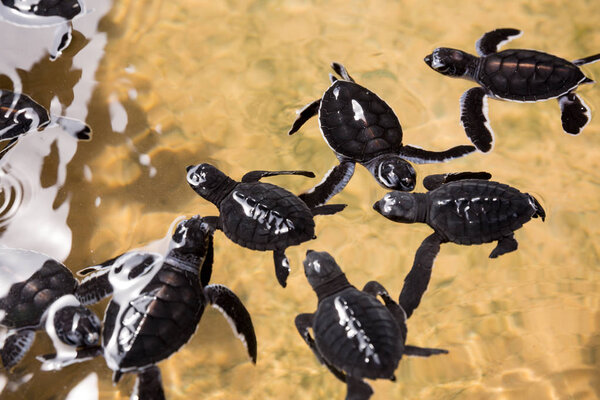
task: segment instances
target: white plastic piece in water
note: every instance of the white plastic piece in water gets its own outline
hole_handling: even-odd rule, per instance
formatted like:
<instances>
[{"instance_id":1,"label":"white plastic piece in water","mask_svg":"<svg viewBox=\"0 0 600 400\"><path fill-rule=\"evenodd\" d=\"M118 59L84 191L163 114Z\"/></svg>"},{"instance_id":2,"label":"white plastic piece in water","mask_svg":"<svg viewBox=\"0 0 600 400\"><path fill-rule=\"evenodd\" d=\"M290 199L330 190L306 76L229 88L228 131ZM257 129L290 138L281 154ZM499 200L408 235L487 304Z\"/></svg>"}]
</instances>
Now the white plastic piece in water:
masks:
<instances>
[{"instance_id":1,"label":"white plastic piece in water","mask_svg":"<svg viewBox=\"0 0 600 400\"><path fill-rule=\"evenodd\" d=\"M126 111L123 105L119 101L116 95L114 94L110 96L109 103L109 112L111 120L111 126L114 132L123 133L127 127L128 121L128 116Z\"/></svg>"}]
</instances>

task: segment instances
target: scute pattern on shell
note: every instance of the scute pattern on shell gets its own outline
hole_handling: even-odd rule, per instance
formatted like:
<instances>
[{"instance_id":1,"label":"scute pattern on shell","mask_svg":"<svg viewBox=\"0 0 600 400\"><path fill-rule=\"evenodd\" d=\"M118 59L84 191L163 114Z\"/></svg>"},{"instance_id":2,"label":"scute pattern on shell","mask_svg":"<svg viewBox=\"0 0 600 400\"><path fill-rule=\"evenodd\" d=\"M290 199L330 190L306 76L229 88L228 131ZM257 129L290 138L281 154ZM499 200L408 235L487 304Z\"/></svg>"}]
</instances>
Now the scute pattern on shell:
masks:
<instances>
[{"instance_id":1,"label":"scute pattern on shell","mask_svg":"<svg viewBox=\"0 0 600 400\"><path fill-rule=\"evenodd\" d=\"M292 193L278 186L261 182L253 182L251 183L241 183L220 203L220 214L225 235L239 245L255 250L270 250L281 249L307 241L313 237L315 225L311 211L305 203ZM241 204L232 197L237 193L254 204L260 204L260 211L257 207L257 214L253 217L246 215ZM275 211L275 215L289 221L285 231L276 234L277 224L267 224L269 216ZM289 228L291 222L294 228Z\"/></svg>"},{"instance_id":2,"label":"scute pattern on shell","mask_svg":"<svg viewBox=\"0 0 600 400\"><path fill-rule=\"evenodd\" d=\"M315 341L319 350L325 359L353 377L374 379L381 378L390 378L397 367L402 356L404 339L396 321L390 312L374 297L351 287L326 298L319 303L319 307L315 315L314 327ZM338 297L344 300L350 309L353 316L359 323L378 358L380 364L365 361L365 350L359 348L361 343L354 337L350 338L345 326L340 323L340 319L334 303Z\"/></svg>"},{"instance_id":3,"label":"scute pattern on shell","mask_svg":"<svg viewBox=\"0 0 600 400\"><path fill-rule=\"evenodd\" d=\"M486 243L499 239L510 234L532 218L536 211L532 204L529 195L507 185L491 181L465 180L446 184L428 193L431 206L429 210L428 222L436 232L445 238L455 243L468 245Z\"/></svg>"},{"instance_id":4,"label":"scute pattern on shell","mask_svg":"<svg viewBox=\"0 0 600 400\"><path fill-rule=\"evenodd\" d=\"M492 96L517 101L534 101L553 98L561 95L576 87L585 77L579 69L569 61L543 52L518 49L520 50L506 50L482 58L478 73L476 78L480 84L490 92Z\"/></svg>"},{"instance_id":5,"label":"scute pattern on shell","mask_svg":"<svg viewBox=\"0 0 600 400\"><path fill-rule=\"evenodd\" d=\"M324 93L319 112L320 126L325 139L333 150L340 154L358 162L367 161L381 154L399 151L402 146L402 130L399 120L391 108L379 97L367 89L353 82L337 81ZM354 117L353 101L361 107L363 119Z\"/></svg>"}]
</instances>

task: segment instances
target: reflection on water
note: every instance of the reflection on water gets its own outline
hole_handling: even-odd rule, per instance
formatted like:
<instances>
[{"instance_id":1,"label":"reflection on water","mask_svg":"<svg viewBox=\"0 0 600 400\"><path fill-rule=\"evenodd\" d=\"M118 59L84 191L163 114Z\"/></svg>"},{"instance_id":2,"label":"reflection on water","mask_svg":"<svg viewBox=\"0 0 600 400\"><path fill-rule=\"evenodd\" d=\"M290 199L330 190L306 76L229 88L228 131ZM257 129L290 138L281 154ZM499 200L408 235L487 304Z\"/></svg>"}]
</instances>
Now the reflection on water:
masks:
<instances>
[{"instance_id":1,"label":"reflection on water","mask_svg":"<svg viewBox=\"0 0 600 400\"><path fill-rule=\"evenodd\" d=\"M0 89L26 93L54 114L83 120L95 131L91 142L77 142L57 127L21 138L0 162L0 244L45 252L76 270L162 238L167 227L180 215L216 215L216 208L198 198L185 184L185 166L208 161L237 179L251 169L310 169L321 177L337 161L311 120L292 138L286 134L299 108L323 94L331 60L343 63L360 84L374 91L396 111L404 131L404 142L436 151L469 142L458 123L460 95L473 84L435 74L421 59L439 45L470 50L483 32L498 27L516 27L525 34L507 47L534 48L574 60L600 51L597 25L600 3L577 0L565 4L552 1L499 3L407 1L329 2L209 1L145 2L99 0L85 3L90 12L73 20L73 41L55 62L48 59L55 28L29 29L1 22ZM450 354L429 359L403 358L396 372L397 382L374 381L375 399L539 399L600 399L599 247L599 214L600 160L594 150L600 144L599 85L587 85L577 90L592 110L592 121L581 135L572 138L562 133L559 109L554 101L531 104L490 102L490 122L496 134L496 147L488 154L476 153L444 165L416 165L418 180L429 174L461 170L489 170L495 179L527 191L540 200L548 215L545 223L530 224L515 234L521 248L494 261L487 258L494 244L470 247L447 244L437 258L429 289L407 325L411 344L450 349ZM258 339L258 362L253 367L218 313L208 309L194 337L181 351L160 364L168 399L273 399L342 398L345 388L311 354L293 326L293 316L316 305L300 266L306 249L329 251L359 287L375 278L397 297L419 244L430 232L427 227L394 224L375 214L370 205L386 193L365 169L358 169L348 186L331 201L350 205L340 214L316 220L317 239L287 250L292 267L287 289L278 288L272 273L272 254L241 249L216 232L213 282L225 283L240 297L252 315ZM10 379L15 382L33 373L14 393L5 388L1 398L13 399L64 397L81 381L95 372L100 399L128 398L134 378L127 376L114 388L104 361L98 359L54 373L42 372L33 356L51 349L50 340L39 334L30 353ZM286 176L264 179L298 193L317 184L314 180ZM598 64L582 67L592 80L600 75ZM101 314L106 305L102 303L94 310Z\"/></svg>"}]
</instances>

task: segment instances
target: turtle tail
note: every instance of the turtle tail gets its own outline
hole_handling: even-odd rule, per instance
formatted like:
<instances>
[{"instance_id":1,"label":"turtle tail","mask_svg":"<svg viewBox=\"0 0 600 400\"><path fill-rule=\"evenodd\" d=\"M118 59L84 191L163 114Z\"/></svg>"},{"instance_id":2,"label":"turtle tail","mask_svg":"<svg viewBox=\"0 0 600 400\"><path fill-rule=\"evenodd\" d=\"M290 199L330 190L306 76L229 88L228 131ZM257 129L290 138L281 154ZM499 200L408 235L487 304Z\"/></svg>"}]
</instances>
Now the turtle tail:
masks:
<instances>
[{"instance_id":1,"label":"turtle tail","mask_svg":"<svg viewBox=\"0 0 600 400\"><path fill-rule=\"evenodd\" d=\"M584 65L600 61L600 53L588 57L572 61L574 62L572 63L578 66Z\"/></svg>"},{"instance_id":2,"label":"turtle tail","mask_svg":"<svg viewBox=\"0 0 600 400\"><path fill-rule=\"evenodd\" d=\"M535 212L532 216L532 218L535 218L540 217L544 222L545 220L546 215L545 211L541 205L537 200L536 198L531 195L529 195L530 200L535 211Z\"/></svg>"}]
</instances>

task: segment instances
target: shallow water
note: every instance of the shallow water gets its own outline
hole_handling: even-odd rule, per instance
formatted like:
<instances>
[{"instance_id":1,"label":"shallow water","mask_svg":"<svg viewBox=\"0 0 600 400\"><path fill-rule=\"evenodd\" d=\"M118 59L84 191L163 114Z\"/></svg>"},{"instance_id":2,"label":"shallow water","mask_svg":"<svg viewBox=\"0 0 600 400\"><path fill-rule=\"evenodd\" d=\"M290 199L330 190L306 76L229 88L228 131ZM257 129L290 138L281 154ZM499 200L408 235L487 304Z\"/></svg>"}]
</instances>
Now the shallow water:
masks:
<instances>
[{"instance_id":1,"label":"shallow water","mask_svg":"<svg viewBox=\"0 0 600 400\"><path fill-rule=\"evenodd\" d=\"M436 74L421 60L437 45L472 51L481 33L499 27L516 27L525 33L506 47L541 49L571 60L600 52L600 2L514 1L503 2L349 1L120 1L86 1L89 12L74 21L74 40L58 61L48 61L47 47L53 38L48 28L30 30L1 22L0 89L18 88L55 113L85 120L95 132L91 142L76 142L57 128L24 137L0 162L0 204L9 204L0 213L0 245L39 250L62 260L74 271L165 237L173 220L182 215L215 215L216 209L193 193L185 181L185 166L209 161L237 180L248 170L311 169L318 175L315 180L290 176L267 179L298 193L311 187L336 161L312 120L291 138L286 133L295 117L295 111L320 96L327 87L330 61L342 62L357 81L380 95L397 113L404 129L404 142L435 150L469 142L458 123L460 95L474 84ZM516 233L520 250L491 261L487 257L494 244L468 247L445 243L437 259L429 289L408 324L408 343L449 349L448 356L403 359L396 372L397 382L373 381L374 399L600 399L599 201L600 89L590 84L579 90L595 117L578 138L563 134L556 101L528 104L489 101L489 118L497 138L491 154L477 153L447 164L416 165L418 176L450 171L487 170L498 180L535 195L546 209L547 221L533 220ZM258 362L254 367L219 312L207 309L194 337L181 351L160 364L168 399L343 399L346 387L320 366L293 326L295 314L315 311L316 299L301 270L306 249L329 250L357 287L375 278L397 297L420 242L431 232L427 226L395 224L376 214L370 206L386 193L363 167L358 167L350 185L331 201L350 205L339 215L316 218L318 239L287 250L293 268L285 290L277 286L270 254L242 249L216 233L213 283L225 284L239 295L252 315L258 339ZM34 374L13 392L8 383L0 395L2 399L63 399L86 376L99 393L88 391L88 398L123 399L128 397L135 379L127 375L113 388L110 372L101 358L56 372L41 372L34 355L52 351L50 339L39 333L34 346L10 380ZM582 67L588 77L600 79L600 63ZM106 302L93 308L100 314Z\"/></svg>"}]
</instances>

